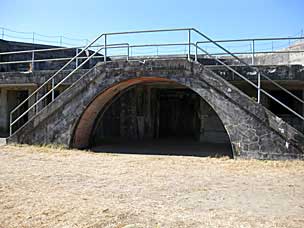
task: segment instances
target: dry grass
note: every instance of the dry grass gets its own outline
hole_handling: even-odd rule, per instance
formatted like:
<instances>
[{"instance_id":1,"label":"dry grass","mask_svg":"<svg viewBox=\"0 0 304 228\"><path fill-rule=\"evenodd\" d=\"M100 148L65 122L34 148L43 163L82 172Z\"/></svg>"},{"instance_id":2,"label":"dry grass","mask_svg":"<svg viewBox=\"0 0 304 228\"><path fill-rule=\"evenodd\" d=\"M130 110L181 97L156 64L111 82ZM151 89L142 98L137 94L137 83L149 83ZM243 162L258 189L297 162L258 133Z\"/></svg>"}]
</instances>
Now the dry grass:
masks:
<instances>
[{"instance_id":1,"label":"dry grass","mask_svg":"<svg viewBox=\"0 0 304 228\"><path fill-rule=\"evenodd\" d=\"M155 228L170 227L174 228L189 227L304 227L304 161L276 161L232 160L225 158L208 158L173 156L139 155L124 155L86 152L74 150L68 150L60 146L40 146L0 146L0 228L19 227L74 227L131 228L148 227Z\"/></svg>"}]
</instances>

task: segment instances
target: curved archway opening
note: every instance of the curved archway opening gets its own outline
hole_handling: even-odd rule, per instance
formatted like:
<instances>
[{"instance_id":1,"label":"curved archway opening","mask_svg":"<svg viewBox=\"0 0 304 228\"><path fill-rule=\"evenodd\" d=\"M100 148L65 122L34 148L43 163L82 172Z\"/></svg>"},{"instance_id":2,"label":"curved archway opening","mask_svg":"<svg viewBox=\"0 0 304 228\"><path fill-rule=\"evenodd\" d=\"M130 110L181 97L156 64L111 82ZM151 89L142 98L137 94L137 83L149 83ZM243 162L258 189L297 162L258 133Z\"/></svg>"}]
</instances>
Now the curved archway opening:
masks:
<instances>
[{"instance_id":1,"label":"curved archway opening","mask_svg":"<svg viewBox=\"0 0 304 228\"><path fill-rule=\"evenodd\" d=\"M75 131L73 143L74 147L88 148L94 151L99 152L131 153L144 154L187 155L196 156L226 156L233 157L231 145L228 135L219 117L209 104L195 92L189 88L185 86L170 80L162 78L138 78L121 82L108 89L96 97L81 117Z\"/></svg>"}]
</instances>

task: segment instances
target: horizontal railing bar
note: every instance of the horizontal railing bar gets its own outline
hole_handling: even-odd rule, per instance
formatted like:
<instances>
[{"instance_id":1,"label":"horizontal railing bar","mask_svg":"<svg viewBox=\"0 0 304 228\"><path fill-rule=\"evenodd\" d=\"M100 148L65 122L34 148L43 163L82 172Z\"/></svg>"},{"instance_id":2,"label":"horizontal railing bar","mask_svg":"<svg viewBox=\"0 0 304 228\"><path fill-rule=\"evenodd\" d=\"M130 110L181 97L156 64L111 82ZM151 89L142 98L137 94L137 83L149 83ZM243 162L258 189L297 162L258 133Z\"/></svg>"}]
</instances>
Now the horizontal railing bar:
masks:
<instances>
[{"instance_id":1,"label":"horizontal railing bar","mask_svg":"<svg viewBox=\"0 0 304 228\"><path fill-rule=\"evenodd\" d=\"M109 36L112 35L123 35L130 34L147 33L151 33L164 32L181 31L188 31L193 29L191 28L177 28L173 29L164 29L148 30L143 30L131 31L119 32L115 32L105 33L103 34Z\"/></svg>"},{"instance_id":2,"label":"horizontal railing bar","mask_svg":"<svg viewBox=\"0 0 304 228\"><path fill-rule=\"evenodd\" d=\"M44 52L59 51L63 50L76 49L76 48L80 49L84 47L85 46L80 46L82 47L60 47L56 48L42 49L35 49L19 51L5 52L0 53L0 55L5 55L20 54L29 53Z\"/></svg>"},{"instance_id":3,"label":"horizontal railing bar","mask_svg":"<svg viewBox=\"0 0 304 228\"><path fill-rule=\"evenodd\" d=\"M298 53L303 53L304 51L304 50L296 50L292 51L293 50L289 51L255 51L254 53L255 55L260 54L281 54ZM252 52L232 52L233 54L238 55L252 55ZM210 54L215 55L220 55L225 56L230 54L227 53L223 53L225 52L219 53L215 53L209 52Z\"/></svg>"},{"instance_id":4,"label":"horizontal railing bar","mask_svg":"<svg viewBox=\"0 0 304 228\"><path fill-rule=\"evenodd\" d=\"M4 62L0 62L0 65L19 64L24 63L46 62L47 61L51 62L52 61L64 61L69 60L74 57L75 56L68 58L69 57L63 58L45 59L28 60L16 61ZM111 49L120 48L124 48L130 44L126 43L121 43L119 44L113 44L107 45L107 48ZM84 56L86 57L81 56L83 57L77 57L77 59L85 59L90 57L88 56ZM95 56L91 58L103 58L103 56ZM96 46L96 47L100 47L104 45L98 45L100 46ZM113 46L115 45L122 45L120 46Z\"/></svg>"},{"instance_id":5,"label":"horizontal railing bar","mask_svg":"<svg viewBox=\"0 0 304 228\"><path fill-rule=\"evenodd\" d=\"M72 59L73 57L69 58L63 58L47 59L40 59L32 61L30 60L19 61L7 62L0 62L0 65L7 65L14 64L31 63L47 62L58 61L66 61ZM81 59L85 59L90 57L79 57L76 59L80 60ZM95 56L92 58L103 58L103 56Z\"/></svg>"},{"instance_id":6,"label":"horizontal railing bar","mask_svg":"<svg viewBox=\"0 0 304 228\"><path fill-rule=\"evenodd\" d=\"M46 52L57 51L75 49L81 49L87 46L77 46L75 47L61 47L57 48L43 49L36 49L20 51L6 52L4 52L0 53L0 55L4 55L17 54L31 53L42 52ZM91 48L100 47L104 45L102 45L92 45ZM107 46L115 45L119 45L117 44L108 44ZM119 43L122 44L129 44L127 43Z\"/></svg>"},{"instance_id":7,"label":"horizontal railing bar","mask_svg":"<svg viewBox=\"0 0 304 228\"><path fill-rule=\"evenodd\" d=\"M58 61L64 61L69 60L74 57L70 57L72 58L62 58L46 59L28 60L16 61L4 62L0 62L0 65L21 64L24 63L29 63L44 62L49 61L47 62ZM255 52L255 54L279 54L298 53L304 53L304 49L303 51L290 51L266 52L267 51L259 52ZM134 45L128 46L131 48L150 47L155 46L153 47L162 46L181 46L188 45L188 43L184 43L186 44L165 45L161 44L157 45ZM232 52L233 54L240 55L252 54L252 52ZM230 54L224 53L212 53L208 52L212 55L223 56L228 55ZM99 58L103 58L103 56L94 56L93 59ZM79 57L76 59L85 59L89 57L87 57ZM118 48L124 48L122 47L112 47L113 49ZM110 57L114 57L112 56L107 56Z\"/></svg>"},{"instance_id":8,"label":"horizontal railing bar","mask_svg":"<svg viewBox=\"0 0 304 228\"><path fill-rule=\"evenodd\" d=\"M131 48L144 47L154 47L169 46L182 46L189 45L189 43L166 43L162 44L148 44L136 45L132 45L128 46ZM191 44L194 45L194 43Z\"/></svg>"},{"instance_id":9,"label":"horizontal railing bar","mask_svg":"<svg viewBox=\"0 0 304 228\"><path fill-rule=\"evenodd\" d=\"M276 37L272 38L251 38L239 39L235 39L219 40L215 40L213 41L219 43L230 42L240 42L257 41L268 41L285 40L300 40L304 39L304 37ZM199 44L204 43L212 43L209 41L200 41L198 42Z\"/></svg>"}]
</instances>

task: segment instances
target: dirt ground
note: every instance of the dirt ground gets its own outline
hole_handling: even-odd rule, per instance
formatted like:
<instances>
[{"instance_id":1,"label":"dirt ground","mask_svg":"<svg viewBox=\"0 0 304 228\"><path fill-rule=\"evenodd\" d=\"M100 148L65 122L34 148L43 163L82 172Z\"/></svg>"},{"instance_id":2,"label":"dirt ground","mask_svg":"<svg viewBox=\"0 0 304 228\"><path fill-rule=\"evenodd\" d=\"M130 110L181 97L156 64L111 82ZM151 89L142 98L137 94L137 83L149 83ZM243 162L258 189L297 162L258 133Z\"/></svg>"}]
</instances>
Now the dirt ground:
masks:
<instances>
[{"instance_id":1,"label":"dirt ground","mask_svg":"<svg viewBox=\"0 0 304 228\"><path fill-rule=\"evenodd\" d=\"M304 161L255 161L233 160L226 158L210 158L177 156L111 154L28 146L0 146L0 228L21 227L63 227L140 228L221 227L304 227Z\"/></svg>"}]
</instances>

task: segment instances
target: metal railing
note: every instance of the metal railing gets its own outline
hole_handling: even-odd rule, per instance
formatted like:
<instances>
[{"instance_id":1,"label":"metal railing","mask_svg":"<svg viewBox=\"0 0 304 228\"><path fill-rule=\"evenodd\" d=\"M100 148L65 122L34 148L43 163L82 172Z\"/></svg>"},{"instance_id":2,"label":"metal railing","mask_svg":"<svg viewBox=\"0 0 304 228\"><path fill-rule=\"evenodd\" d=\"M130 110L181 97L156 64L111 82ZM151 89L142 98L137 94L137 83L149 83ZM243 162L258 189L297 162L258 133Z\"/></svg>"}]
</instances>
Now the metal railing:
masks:
<instances>
[{"instance_id":1,"label":"metal railing","mask_svg":"<svg viewBox=\"0 0 304 228\"><path fill-rule=\"evenodd\" d=\"M130 49L133 48L150 47L173 46L187 46L187 51L186 56L189 61L192 61L192 56L196 62L198 59L199 51L203 52L204 55L215 60L220 64L224 66L229 70L233 72L241 78L257 89L258 103L260 103L260 97L262 92L267 96L281 105L302 120L304 120L304 117L300 114L296 112L263 89L261 87L261 77L270 82L303 104L304 104L304 101L296 96L286 89L265 75L256 67L251 66L219 44L215 41L211 40L208 36L193 28L181 28L179 29L171 29L147 30L126 32L106 33L102 34L81 50L53 75L48 79L27 98L11 111L10 116L10 135L14 134L13 128L19 120L31 111L34 111L34 114L46 107L49 104L42 104L43 107L39 110L39 106L48 96L52 96L50 102L54 101L55 97L55 90L67 80L87 62L95 57L96 54L102 51L103 56L99 57L102 58L104 63L111 60L107 58L114 57L106 53L112 48L127 48L127 54L123 56L128 60L130 60ZM129 45L129 43L122 44L108 44L109 39L113 36L136 34L145 33L143 34L158 33L162 33L179 32L187 32L187 42L180 43L152 44ZM215 56L209 53L199 46L201 43L201 38L204 38L207 42L211 43L228 55L248 67L256 71L258 76L258 80L257 85L238 72L233 68ZM62 78L59 77L59 74L64 74L70 64L80 58L81 54L93 47L98 47L93 53L86 57L84 61ZM30 104L30 106L26 111L22 111L22 106L31 102L31 99L36 100ZM198 35L200 40L197 40L194 44L190 37L194 34ZM96 45L101 39L103 43L102 45ZM192 55L193 46L196 52ZM15 118L14 113L20 114ZM55 83L55 79L56 78L60 81ZM41 93L41 97L37 96Z\"/></svg>"},{"instance_id":2,"label":"metal railing","mask_svg":"<svg viewBox=\"0 0 304 228\"><path fill-rule=\"evenodd\" d=\"M247 51L241 48L240 50L230 52L241 57L242 59L251 57L251 64L253 65L256 63L255 58L257 55L264 54L289 54L304 53L304 49L302 50L287 50L281 49L275 51L273 43L276 41L289 41L288 46L284 46L285 48L291 45L291 41L304 41L304 37L282 37L278 38L261 38L239 39L217 40L213 42L220 43L244 43L250 42L250 51ZM2 56L26 54L30 54L29 60L5 61L0 62L0 65L22 64L29 63L31 64L31 71L35 71L35 63L57 61L66 61L71 59L73 57L55 58L36 59L37 54L44 53L56 52L65 51L75 51L75 55L77 55L79 51L86 46L77 46L75 47L59 47L43 49L36 49L23 51L19 51L5 52L0 53L0 57ZM256 43L268 41L272 44L270 50L266 49L267 50L260 50L256 47ZM231 55L225 52L220 52L219 50L212 52L208 50L208 53L214 56L222 57L226 57ZM196 41L197 46L209 44L214 44L209 41ZM88 57L78 57L76 60L75 68L78 66L77 61L78 59L80 60ZM91 48L95 48L98 46L91 46ZM96 56L93 58L100 58L102 57ZM237 48L243 47L245 46L237 46ZM195 49L196 53L198 50L196 47ZM132 47L136 47L136 45L132 45ZM151 47L157 45L149 45ZM228 48L232 48L235 46L231 46ZM203 48L207 51L207 47ZM264 45L270 43L263 43ZM282 46L279 47L282 48Z\"/></svg>"},{"instance_id":3,"label":"metal railing","mask_svg":"<svg viewBox=\"0 0 304 228\"><path fill-rule=\"evenodd\" d=\"M248 64L237 56L208 37L199 31L195 29L192 29L203 37L207 40L215 45L231 56L242 64L251 69L255 71L256 71L258 77L257 82L258 80L258 84L256 85L249 80L244 76L239 73L231 67L220 60L216 58L213 58L228 69L232 71L242 78L244 80L249 83L257 89L257 98L258 96L257 102L260 103L261 92L265 94L265 95L273 100L304 121L304 117L300 114L293 110L282 102L263 89L261 87L261 77L262 77L292 97L303 104L304 104L304 100L303 100L299 98L279 84L273 80L271 79L261 71L258 67L252 66ZM210 57L213 57L209 53L202 49L199 49L202 51ZM197 52L196 50L195 58L197 61ZM198 48L198 43L196 43L196 48Z\"/></svg>"},{"instance_id":4,"label":"metal railing","mask_svg":"<svg viewBox=\"0 0 304 228\"><path fill-rule=\"evenodd\" d=\"M304 41L304 36L303 38L302 33L300 37L285 37L263 38L253 38L239 39L217 40L213 41L219 43L238 44L236 47L239 51L232 51L230 52L236 55L244 55L241 57L251 57L251 65L255 65L256 61L255 60L257 55L262 54L285 54L300 53L304 53L304 49L302 50L285 50L291 47L293 41ZM228 54L225 52L214 52L208 51L210 54L218 56L225 56ZM200 45L207 45L213 43L209 41L198 41L197 44ZM257 47L260 44L264 46L267 45L271 47L261 49ZM284 44L282 45L281 41L288 41L288 44ZM275 47L275 42L280 43L280 45ZM239 42L240 43L245 43L245 45L239 46ZM228 48L235 48L233 45ZM249 51L245 50L249 47Z\"/></svg>"},{"instance_id":5,"label":"metal railing","mask_svg":"<svg viewBox=\"0 0 304 228\"><path fill-rule=\"evenodd\" d=\"M69 50L75 51L75 56L78 56L79 51L87 47L85 46L79 46L77 47L62 47L58 48L38 49L21 51L5 52L0 53L0 58L1 56L14 55L19 55L30 54L31 56L32 57L28 60L22 60L12 61L0 62L0 66L2 65L19 64L30 63L32 68L31 71L34 71L35 67L35 63L46 62L68 61L75 57L73 55L73 57L51 58L46 58L38 59L34 57L41 53L49 54L52 52L58 52L71 51ZM119 43L115 44L111 44L107 45L109 49L110 48L117 48L122 45L127 47L127 52L128 50L127 57L129 54L129 44L127 43ZM80 56L75 58L75 68L79 67L78 66L78 60L83 60L89 58L88 56ZM93 45L89 47L92 48L99 48L103 46L101 45ZM103 58L103 56L94 56L93 59Z\"/></svg>"},{"instance_id":6,"label":"metal railing","mask_svg":"<svg viewBox=\"0 0 304 228\"><path fill-rule=\"evenodd\" d=\"M44 43L49 45L51 42L53 45L57 45L64 46L62 45L76 46L75 43L88 44L90 40L86 39L82 39L63 35L50 35L42 34L35 32L21 31L17 31L12 29L1 27L0 28L0 39L8 39L12 40L16 42L21 42L25 40L27 42L31 42L32 44L39 43L39 44Z\"/></svg>"}]
</instances>

